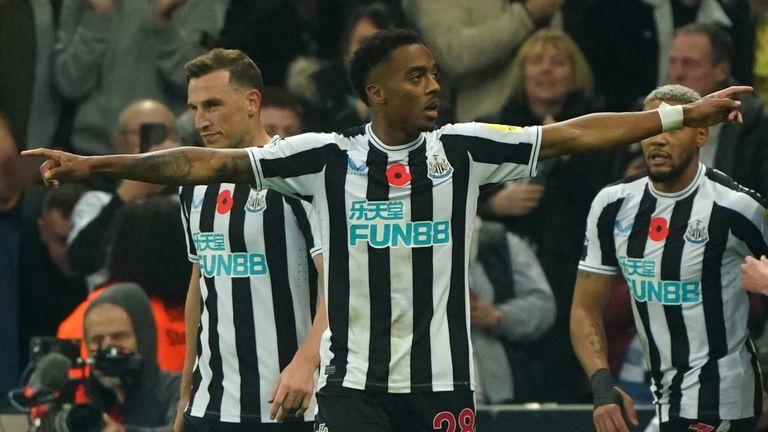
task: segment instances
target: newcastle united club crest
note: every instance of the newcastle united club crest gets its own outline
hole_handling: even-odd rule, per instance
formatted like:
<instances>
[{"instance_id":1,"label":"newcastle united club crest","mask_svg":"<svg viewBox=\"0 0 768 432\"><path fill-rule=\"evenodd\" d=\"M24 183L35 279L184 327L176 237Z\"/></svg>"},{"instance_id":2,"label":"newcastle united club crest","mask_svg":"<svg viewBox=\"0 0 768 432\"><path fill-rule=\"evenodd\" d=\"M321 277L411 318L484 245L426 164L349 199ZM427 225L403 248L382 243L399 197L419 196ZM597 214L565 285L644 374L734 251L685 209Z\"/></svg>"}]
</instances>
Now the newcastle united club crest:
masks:
<instances>
[{"instance_id":1,"label":"newcastle united club crest","mask_svg":"<svg viewBox=\"0 0 768 432\"><path fill-rule=\"evenodd\" d=\"M688 222L688 226L684 236L685 241L694 244L701 244L707 242L709 238L707 227L701 220L697 219Z\"/></svg>"},{"instance_id":2,"label":"newcastle united club crest","mask_svg":"<svg viewBox=\"0 0 768 432\"><path fill-rule=\"evenodd\" d=\"M449 162L444 155L440 154L433 154L427 161L427 165L428 177L433 180L440 180L448 177L453 173L453 169Z\"/></svg>"},{"instance_id":3,"label":"newcastle united club crest","mask_svg":"<svg viewBox=\"0 0 768 432\"><path fill-rule=\"evenodd\" d=\"M251 213L255 213L262 212L266 207L266 199L267 189L257 191L251 190L247 201L244 208L247 212Z\"/></svg>"}]
</instances>

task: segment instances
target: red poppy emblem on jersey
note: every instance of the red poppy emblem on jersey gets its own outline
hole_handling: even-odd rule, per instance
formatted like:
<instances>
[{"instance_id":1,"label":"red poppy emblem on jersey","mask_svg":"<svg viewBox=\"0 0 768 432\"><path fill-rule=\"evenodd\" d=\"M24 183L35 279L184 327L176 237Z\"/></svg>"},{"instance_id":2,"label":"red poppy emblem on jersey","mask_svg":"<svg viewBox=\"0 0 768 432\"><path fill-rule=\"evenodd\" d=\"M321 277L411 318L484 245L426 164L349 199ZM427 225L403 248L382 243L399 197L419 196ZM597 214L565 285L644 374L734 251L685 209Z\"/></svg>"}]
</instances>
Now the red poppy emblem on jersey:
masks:
<instances>
[{"instance_id":1,"label":"red poppy emblem on jersey","mask_svg":"<svg viewBox=\"0 0 768 432\"><path fill-rule=\"evenodd\" d=\"M669 232L668 223L666 219L661 217L656 217L658 218L653 218L650 222L649 233L649 237L654 241L660 241L664 240L667 236Z\"/></svg>"},{"instance_id":2,"label":"red poppy emblem on jersey","mask_svg":"<svg viewBox=\"0 0 768 432\"><path fill-rule=\"evenodd\" d=\"M411 176L407 169L404 165L400 164L396 164L389 167L386 171L386 176L388 181L390 185L399 187L407 185L411 181Z\"/></svg>"},{"instance_id":3,"label":"red poppy emblem on jersey","mask_svg":"<svg viewBox=\"0 0 768 432\"><path fill-rule=\"evenodd\" d=\"M229 212L233 206L234 203L232 198L232 194L230 190L222 190L217 197L217 202L216 211L220 214L225 214Z\"/></svg>"}]
</instances>

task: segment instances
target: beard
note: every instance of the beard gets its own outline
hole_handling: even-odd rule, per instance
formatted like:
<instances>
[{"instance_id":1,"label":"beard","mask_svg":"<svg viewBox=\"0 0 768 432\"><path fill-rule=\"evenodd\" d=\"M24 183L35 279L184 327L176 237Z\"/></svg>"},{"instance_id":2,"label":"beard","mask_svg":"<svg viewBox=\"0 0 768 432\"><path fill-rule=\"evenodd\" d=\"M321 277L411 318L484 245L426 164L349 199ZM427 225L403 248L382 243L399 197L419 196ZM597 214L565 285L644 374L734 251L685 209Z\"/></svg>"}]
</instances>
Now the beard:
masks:
<instances>
[{"instance_id":1,"label":"beard","mask_svg":"<svg viewBox=\"0 0 768 432\"><path fill-rule=\"evenodd\" d=\"M663 183L673 181L679 178L682 174L691 164L694 158L694 151L688 151L680 155L679 163L673 165L669 170L661 171L654 170L648 163L647 159L644 158L645 166L649 178L652 182Z\"/></svg>"}]
</instances>

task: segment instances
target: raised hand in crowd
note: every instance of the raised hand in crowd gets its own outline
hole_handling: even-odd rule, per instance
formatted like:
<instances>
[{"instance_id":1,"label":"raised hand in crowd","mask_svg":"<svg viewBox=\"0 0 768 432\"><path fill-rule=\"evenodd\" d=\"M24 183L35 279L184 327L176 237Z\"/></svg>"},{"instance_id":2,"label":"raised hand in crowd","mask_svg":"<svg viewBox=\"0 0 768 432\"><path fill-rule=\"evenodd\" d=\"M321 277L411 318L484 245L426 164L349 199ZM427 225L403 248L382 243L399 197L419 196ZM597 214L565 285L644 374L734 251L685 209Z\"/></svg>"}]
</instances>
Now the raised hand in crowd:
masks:
<instances>
[{"instance_id":1,"label":"raised hand in crowd","mask_svg":"<svg viewBox=\"0 0 768 432\"><path fill-rule=\"evenodd\" d=\"M493 196L489 201L489 206L495 214L502 216L520 216L529 214L537 207L544 193L545 188L541 184L516 181L508 184L498 193Z\"/></svg>"}]
</instances>

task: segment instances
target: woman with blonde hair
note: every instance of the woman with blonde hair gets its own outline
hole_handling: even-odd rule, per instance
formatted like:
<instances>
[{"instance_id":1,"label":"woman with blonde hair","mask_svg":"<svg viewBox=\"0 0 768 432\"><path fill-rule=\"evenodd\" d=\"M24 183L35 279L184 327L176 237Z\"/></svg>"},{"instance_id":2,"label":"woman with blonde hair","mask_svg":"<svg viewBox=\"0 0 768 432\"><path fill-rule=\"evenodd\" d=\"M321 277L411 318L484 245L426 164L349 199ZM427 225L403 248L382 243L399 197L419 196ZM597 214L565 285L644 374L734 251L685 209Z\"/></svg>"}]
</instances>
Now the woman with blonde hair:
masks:
<instances>
[{"instance_id":1,"label":"woman with blonde hair","mask_svg":"<svg viewBox=\"0 0 768 432\"><path fill-rule=\"evenodd\" d=\"M553 328L530 351L540 353L542 370L549 371L541 377L541 399L563 402L577 402L580 389L588 389L574 354L565 352L563 347L568 347L568 317L577 264L583 243L584 226L592 199L603 186L613 181L614 162L613 153L575 155L539 165L539 174L530 182L512 182L484 201L484 216L504 222L510 230L531 242L553 291L557 306L557 317ZM532 35L521 47L514 61L512 69L516 84L512 97L496 117L487 119L494 122L521 126L550 123L597 111L602 108L601 99L594 94L591 69L577 45L566 33L551 29L542 29Z\"/></svg>"},{"instance_id":2,"label":"woman with blonde hair","mask_svg":"<svg viewBox=\"0 0 768 432\"><path fill-rule=\"evenodd\" d=\"M500 113L504 121L519 120L511 123L523 125L544 123L563 120L601 109L600 100L595 97L592 71L583 54L572 38L560 30L550 29L542 29L533 34L520 48L513 63L512 72L514 82L512 96Z\"/></svg>"}]
</instances>

